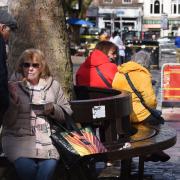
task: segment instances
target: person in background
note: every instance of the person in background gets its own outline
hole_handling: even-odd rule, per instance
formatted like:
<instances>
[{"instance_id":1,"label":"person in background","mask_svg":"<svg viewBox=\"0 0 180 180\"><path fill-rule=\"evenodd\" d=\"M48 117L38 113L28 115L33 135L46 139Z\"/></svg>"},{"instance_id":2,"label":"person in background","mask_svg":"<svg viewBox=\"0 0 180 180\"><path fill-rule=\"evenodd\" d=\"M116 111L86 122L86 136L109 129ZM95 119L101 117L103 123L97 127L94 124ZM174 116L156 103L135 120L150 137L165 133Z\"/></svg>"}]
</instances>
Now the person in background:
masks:
<instances>
[{"instance_id":1,"label":"person in background","mask_svg":"<svg viewBox=\"0 0 180 180\"><path fill-rule=\"evenodd\" d=\"M17 24L15 20L8 12L4 10L0 10L0 126L2 122L2 118L8 106L9 102L8 83L8 73L6 63L7 56L6 51L6 45L8 42L8 41L11 31L15 30L17 28Z\"/></svg>"},{"instance_id":2,"label":"person in background","mask_svg":"<svg viewBox=\"0 0 180 180\"><path fill-rule=\"evenodd\" d=\"M118 49L116 45L111 42L107 41L102 41L98 43L92 53L87 58L84 63L81 64L76 74L76 85L81 86L97 87L106 88L111 88L111 85L114 78L114 76L117 71L117 67L115 63L114 64L115 59L117 56L117 51ZM110 87L107 86L107 85L102 79L98 73L97 67L108 83L110 84Z\"/></svg>"},{"instance_id":3,"label":"person in background","mask_svg":"<svg viewBox=\"0 0 180 180\"><path fill-rule=\"evenodd\" d=\"M134 92L130 86L125 76L127 72L130 78L130 79L135 87L141 94L144 100L146 105L150 107L155 109L157 105L156 96L154 90L152 86L151 74L148 69L149 69L150 65L150 54L143 50L141 50L135 54L132 58L132 60L119 66L118 67L118 71L115 76L112 84L112 88L118 90L122 90L129 91L132 95L132 103L133 111L131 115L131 119L132 123L144 123L156 125L159 125L160 122L155 118L151 114L142 104L140 100ZM146 161L164 161L162 162L169 160L170 157L162 151L161 151L153 153L146 158Z\"/></svg>"},{"instance_id":4,"label":"person in background","mask_svg":"<svg viewBox=\"0 0 180 180\"><path fill-rule=\"evenodd\" d=\"M115 45L116 44L119 49L119 58L117 58L117 65L119 65L123 63L125 59L125 47L122 40L121 39L118 32L116 31L115 30L110 39L111 43L112 41Z\"/></svg>"},{"instance_id":5,"label":"person in background","mask_svg":"<svg viewBox=\"0 0 180 180\"><path fill-rule=\"evenodd\" d=\"M152 40L155 41L157 40L156 35L154 33L152 36Z\"/></svg>"},{"instance_id":6,"label":"person in background","mask_svg":"<svg viewBox=\"0 0 180 180\"><path fill-rule=\"evenodd\" d=\"M17 82L13 75L13 79L9 84L10 100L10 105L4 115L2 134L2 143L3 151L9 160L9 161L13 163L17 172L18 177L22 180L51 180L59 159L59 155L57 150L53 144L50 135L51 135L50 126L52 119L59 121L65 121L65 113L71 115L72 112L69 104L65 97L60 85L51 75L44 55L39 49L26 49L21 55L17 64L17 68L16 73L22 75L17 77Z\"/></svg>"},{"instance_id":7,"label":"person in background","mask_svg":"<svg viewBox=\"0 0 180 180\"><path fill-rule=\"evenodd\" d=\"M176 62L179 63L180 63L180 27L178 30L177 36L175 38L176 54Z\"/></svg>"},{"instance_id":8,"label":"person in background","mask_svg":"<svg viewBox=\"0 0 180 180\"><path fill-rule=\"evenodd\" d=\"M108 33L106 32L104 32L100 34L99 37L99 41L109 41L110 37Z\"/></svg>"}]
</instances>

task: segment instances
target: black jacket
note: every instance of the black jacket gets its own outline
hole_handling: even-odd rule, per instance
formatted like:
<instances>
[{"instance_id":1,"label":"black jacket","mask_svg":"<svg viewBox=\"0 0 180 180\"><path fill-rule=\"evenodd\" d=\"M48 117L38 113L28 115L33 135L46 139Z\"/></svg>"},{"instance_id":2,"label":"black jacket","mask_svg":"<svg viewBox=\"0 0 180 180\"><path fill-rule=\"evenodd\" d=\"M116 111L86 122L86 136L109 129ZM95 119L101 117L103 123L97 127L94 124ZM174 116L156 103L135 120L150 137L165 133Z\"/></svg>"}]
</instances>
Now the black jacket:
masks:
<instances>
[{"instance_id":1,"label":"black jacket","mask_svg":"<svg viewBox=\"0 0 180 180\"><path fill-rule=\"evenodd\" d=\"M0 37L0 125L2 121L2 117L7 108L9 103L9 99L8 84L8 75L6 61L7 57L6 52L6 48L4 40L1 34Z\"/></svg>"}]
</instances>

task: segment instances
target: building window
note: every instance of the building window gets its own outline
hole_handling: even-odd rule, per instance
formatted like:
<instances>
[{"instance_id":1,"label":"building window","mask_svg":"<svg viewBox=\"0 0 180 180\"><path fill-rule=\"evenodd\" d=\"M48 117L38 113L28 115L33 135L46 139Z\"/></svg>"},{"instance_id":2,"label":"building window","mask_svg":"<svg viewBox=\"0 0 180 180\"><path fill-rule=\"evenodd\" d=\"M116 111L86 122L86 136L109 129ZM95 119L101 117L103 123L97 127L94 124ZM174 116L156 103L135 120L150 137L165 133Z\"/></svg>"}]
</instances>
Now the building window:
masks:
<instances>
[{"instance_id":1,"label":"building window","mask_svg":"<svg viewBox=\"0 0 180 180\"><path fill-rule=\"evenodd\" d=\"M123 0L122 3L125 4L131 4L132 2L132 0Z\"/></svg>"},{"instance_id":2,"label":"building window","mask_svg":"<svg viewBox=\"0 0 180 180\"><path fill-rule=\"evenodd\" d=\"M4 10L8 11L8 6L0 6L0 10Z\"/></svg>"},{"instance_id":3,"label":"building window","mask_svg":"<svg viewBox=\"0 0 180 180\"><path fill-rule=\"evenodd\" d=\"M158 0L154 2L154 12L155 14L159 14L160 12L160 4Z\"/></svg>"},{"instance_id":4,"label":"building window","mask_svg":"<svg viewBox=\"0 0 180 180\"><path fill-rule=\"evenodd\" d=\"M106 16L108 17L104 17L103 20L106 21L110 21L111 20L110 16Z\"/></svg>"},{"instance_id":5,"label":"building window","mask_svg":"<svg viewBox=\"0 0 180 180\"><path fill-rule=\"evenodd\" d=\"M112 4L113 2L113 0L103 0L104 3L108 4Z\"/></svg>"},{"instance_id":6,"label":"building window","mask_svg":"<svg viewBox=\"0 0 180 180\"><path fill-rule=\"evenodd\" d=\"M162 3L161 8L161 13L164 13L164 7Z\"/></svg>"},{"instance_id":7,"label":"building window","mask_svg":"<svg viewBox=\"0 0 180 180\"><path fill-rule=\"evenodd\" d=\"M152 15L153 11L153 4L150 4L150 12Z\"/></svg>"},{"instance_id":8,"label":"building window","mask_svg":"<svg viewBox=\"0 0 180 180\"><path fill-rule=\"evenodd\" d=\"M177 6L174 2L171 6L171 12L172 14L176 14L177 12Z\"/></svg>"},{"instance_id":9,"label":"building window","mask_svg":"<svg viewBox=\"0 0 180 180\"><path fill-rule=\"evenodd\" d=\"M173 12L175 15L177 11L176 4L174 4L173 8Z\"/></svg>"},{"instance_id":10,"label":"building window","mask_svg":"<svg viewBox=\"0 0 180 180\"><path fill-rule=\"evenodd\" d=\"M144 19L143 24L160 24L160 20L145 20Z\"/></svg>"},{"instance_id":11,"label":"building window","mask_svg":"<svg viewBox=\"0 0 180 180\"><path fill-rule=\"evenodd\" d=\"M171 0L171 14L180 14L180 0Z\"/></svg>"}]
</instances>

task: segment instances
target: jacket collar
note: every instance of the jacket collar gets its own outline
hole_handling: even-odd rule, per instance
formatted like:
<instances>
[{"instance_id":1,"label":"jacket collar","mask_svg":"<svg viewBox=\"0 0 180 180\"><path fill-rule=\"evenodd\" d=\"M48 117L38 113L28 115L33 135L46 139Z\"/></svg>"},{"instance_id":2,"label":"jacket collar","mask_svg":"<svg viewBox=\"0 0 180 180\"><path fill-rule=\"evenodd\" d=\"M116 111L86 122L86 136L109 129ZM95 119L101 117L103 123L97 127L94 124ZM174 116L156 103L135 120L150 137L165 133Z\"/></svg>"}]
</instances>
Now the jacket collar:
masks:
<instances>
[{"instance_id":1,"label":"jacket collar","mask_svg":"<svg viewBox=\"0 0 180 180\"><path fill-rule=\"evenodd\" d=\"M124 73L122 74L127 73L135 71L137 72L137 71L139 72L143 72L151 76L149 71L147 70L149 69L147 69L141 65L133 61L130 61L126 63L121 64L123 65L118 66L118 72L122 73Z\"/></svg>"},{"instance_id":2,"label":"jacket collar","mask_svg":"<svg viewBox=\"0 0 180 180\"><path fill-rule=\"evenodd\" d=\"M111 63L107 55L105 54L101 51L97 49L95 49L86 60L84 64L89 67L90 66L98 66L102 64L109 63Z\"/></svg>"},{"instance_id":3,"label":"jacket collar","mask_svg":"<svg viewBox=\"0 0 180 180\"><path fill-rule=\"evenodd\" d=\"M40 77L39 83L35 86L30 85L30 83L26 81L22 82L19 83L19 86L25 91L29 93L29 91L35 90L36 91L40 91L44 90L45 91L50 88L51 84L52 86L53 78L51 77L49 77L45 79L41 78Z\"/></svg>"}]
</instances>

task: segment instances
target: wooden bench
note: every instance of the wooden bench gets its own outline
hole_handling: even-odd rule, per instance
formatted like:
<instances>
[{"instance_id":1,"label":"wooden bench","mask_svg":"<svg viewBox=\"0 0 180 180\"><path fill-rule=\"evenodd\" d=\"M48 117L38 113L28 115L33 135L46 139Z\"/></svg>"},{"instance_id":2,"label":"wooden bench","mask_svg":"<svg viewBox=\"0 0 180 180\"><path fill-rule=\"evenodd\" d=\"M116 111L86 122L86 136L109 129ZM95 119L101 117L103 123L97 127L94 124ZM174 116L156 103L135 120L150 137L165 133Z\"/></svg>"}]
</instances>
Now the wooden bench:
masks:
<instances>
[{"instance_id":1,"label":"wooden bench","mask_svg":"<svg viewBox=\"0 0 180 180\"><path fill-rule=\"evenodd\" d=\"M129 137L129 135L131 127L130 119L130 115L132 111L131 100L131 95L124 91L120 92L116 90L109 89L95 88L80 86L74 86L74 88L76 96L76 100L71 101L71 106L74 112L74 119L80 123L82 124L85 123L89 123L94 126L98 125L102 127L103 126L105 137L103 137L107 143L114 142L112 141L117 141L117 134L122 138L118 140L123 140L123 138ZM98 117L98 113L101 113L101 117ZM97 113L97 118L96 115L92 112Z\"/></svg>"},{"instance_id":2,"label":"wooden bench","mask_svg":"<svg viewBox=\"0 0 180 180\"><path fill-rule=\"evenodd\" d=\"M75 86L76 100L71 101L71 106L74 112L74 120L79 123L84 124L90 124L95 125L100 127L103 126L105 137L103 140L108 150L108 153L96 154L82 157L81 161L86 160L90 158L97 160L103 158L109 161L121 160L121 168L120 177L123 179L130 179L131 170L130 165L132 157L139 157L139 171L138 173L139 179L143 179L144 165L144 157L148 154L150 154L157 151L166 149L172 146L176 143L176 132L172 128L162 125L158 127L139 125L134 126L137 131L131 131L131 125L129 122L129 117L132 109L131 104L131 95L124 91L120 92L114 90L88 87L81 87ZM101 112L99 118L93 115L93 110L97 108L105 109L105 113ZM121 149L122 145L125 140L131 142L131 147L126 149ZM92 179L88 173L87 178ZM122 133L127 138L122 137Z\"/></svg>"},{"instance_id":3,"label":"wooden bench","mask_svg":"<svg viewBox=\"0 0 180 180\"><path fill-rule=\"evenodd\" d=\"M70 103L74 112L74 120L82 124L90 124L96 127L103 127L101 133L102 133L103 141L108 150L108 152L100 154L96 154L82 157L79 162L78 168L80 168L81 164L85 163L90 160L94 162L103 160L108 161L112 161L121 160L121 169L119 173L122 180L126 180L131 179L131 168L130 164L133 157L139 157L139 173L138 171L139 180L143 179L144 165L144 157L149 154L158 150L163 150L168 148L172 146L176 143L176 132L171 128L165 125L158 127L139 125L135 126L136 131L132 130L131 124L129 122L129 117L132 110L131 103L131 98L129 93L123 91L121 92L114 90L96 88L80 87L75 87L76 96L76 100L70 101ZM105 116L103 112L102 112L93 116L97 118L93 118L92 109L96 106L100 107L105 106L101 110L105 109ZM0 156L0 167L6 167L10 165L10 164L4 156ZM96 179L90 175L92 174L86 171L86 175L82 180L93 180ZM131 147L126 149L121 149L125 141L129 141L131 143ZM71 173L73 170L70 169Z\"/></svg>"}]
</instances>

